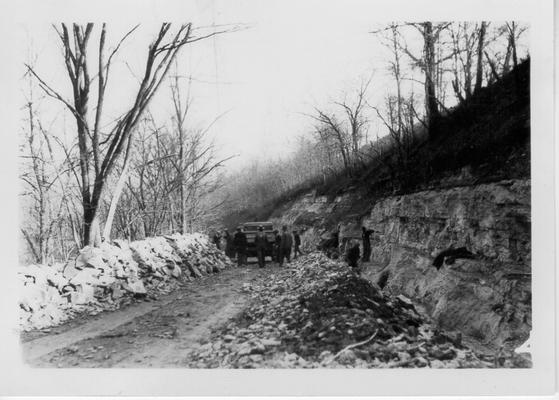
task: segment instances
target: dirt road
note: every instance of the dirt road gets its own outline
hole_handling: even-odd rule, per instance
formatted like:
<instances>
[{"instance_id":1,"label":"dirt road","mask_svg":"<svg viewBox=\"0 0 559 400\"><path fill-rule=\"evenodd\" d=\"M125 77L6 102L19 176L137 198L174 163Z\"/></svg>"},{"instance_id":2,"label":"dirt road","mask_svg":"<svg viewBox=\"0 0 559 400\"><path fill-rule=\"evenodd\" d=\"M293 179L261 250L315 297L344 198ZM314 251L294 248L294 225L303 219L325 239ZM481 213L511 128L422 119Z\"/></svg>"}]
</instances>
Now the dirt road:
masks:
<instances>
[{"instance_id":1,"label":"dirt road","mask_svg":"<svg viewBox=\"0 0 559 400\"><path fill-rule=\"evenodd\" d=\"M26 362L34 367L189 367L187 354L207 342L211 329L225 324L239 312L250 299L243 286L263 279L278 267L267 267L263 271L253 265L243 268L235 268L188 283L175 292L154 301L133 304L115 312L107 312L79 320L42 332L27 333L22 336L23 355Z\"/></svg>"}]
</instances>

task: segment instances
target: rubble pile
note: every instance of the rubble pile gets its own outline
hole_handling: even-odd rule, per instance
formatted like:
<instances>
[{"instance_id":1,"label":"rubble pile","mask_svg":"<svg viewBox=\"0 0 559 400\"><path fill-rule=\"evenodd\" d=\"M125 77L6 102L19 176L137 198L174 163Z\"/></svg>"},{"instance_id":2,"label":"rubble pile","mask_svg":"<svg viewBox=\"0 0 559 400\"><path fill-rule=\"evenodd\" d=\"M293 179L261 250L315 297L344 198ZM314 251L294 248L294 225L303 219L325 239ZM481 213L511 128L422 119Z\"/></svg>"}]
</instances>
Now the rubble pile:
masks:
<instances>
[{"instance_id":1,"label":"rubble pile","mask_svg":"<svg viewBox=\"0 0 559 400\"><path fill-rule=\"evenodd\" d=\"M252 295L251 306L232 323L213 334L211 340L198 351L188 354L189 365L198 367L269 368L391 368L400 367L419 368L423 367L442 368L479 368L527 365L512 365L508 355L498 358L479 355L462 344L460 335L450 335L432 328L419 314L410 300L402 296L392 297L383 294L377 286L349 271L346 265L315 253L306 256L292 263L290 267L273 275L258 285L247 285L242 289Z\"/></svg>"},{"instance_id":2,"label":"rubble pile","mask_svg":"<svg viewBox=\"0 0 559 400\"><path fill-rule=\"evenodd\" d=\"M77 258L65 264L23 266L19 268L18 275L21 287L20 310L20 327L24 330L40 329L59 324L80 313L95 314L104 310L113 310L131 302L135 298L153 298L157 295L166 294L175 289L180 283L222 270L233 265L223 252L217 249L206 236L199 234L182 235L177 234L169 236L151 238L130 243L117 240L113 244L105 243L99 248L88 246L81 250Z\"/></svg>"}]
</instances>

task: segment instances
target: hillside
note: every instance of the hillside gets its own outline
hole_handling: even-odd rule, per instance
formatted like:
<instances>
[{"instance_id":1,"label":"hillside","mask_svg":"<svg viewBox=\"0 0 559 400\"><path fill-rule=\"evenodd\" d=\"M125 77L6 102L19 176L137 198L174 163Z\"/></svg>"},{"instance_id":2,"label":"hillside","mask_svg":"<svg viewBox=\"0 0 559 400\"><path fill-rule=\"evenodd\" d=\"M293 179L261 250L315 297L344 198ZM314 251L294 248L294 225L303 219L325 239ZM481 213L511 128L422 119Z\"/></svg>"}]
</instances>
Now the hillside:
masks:
<instances>
[{"instance_id":1,"label":"hillside","mask_svg":"<svg viewBox=\"0 0 559 400\"><path fill-rule=\"evenodd\" d=\"M343 255L349 242L361 244L361 225L373 230L371 262L362 262L363 275L393 295L404 295L423 307L426 314L441 328L460 332L480 345L497 349L501 346L512 348L527 340L531 327L531 222L529 60L491 86L485 88L463 104L452 110L439 121L437 134L416 142L405 178L396 182L391 178L389 164L390 152L366 166L350 179L343 175L324 184L299 188L258 209L235 214L236 222L244 220L271 220L277 225L286 225L303 230L303 245L306 250L312 250L339 228L339 246L335 252ZM465 259L441 256L442 264L434 266L435 257L461 248L468 255Z\"/></svg>"},{"instance_id":2,"label":"hillside","mask_svg":"<svg viewBox=\"0 0 559 400\"><path fill-rule=\"evenodd\" d=\"M428 139L417 139L411 153L405 182L396 183L391 177L388 165L393 155L389 150L380 157L376 157L350 177L343 171L324 182L308 182L283 194L270 202L250 209L232 212L224 217L223 224L231 228L241 222L251 220L266 220L279 217L291 206L293 201L308 193L319 196L327 196L330 200L341 194L356 193L356 201L342 210L337 210L324 221L324 228L333 228L339 219L352 215L360 217L370 211L372 201L388 195L405 194L421 190L493 182L506 179L530 178L530 62L529 58L494 84L484 88L462 104L449 111L448 115L441 117L437 134ZM304 218L297 225L308 225ZM426 135L421 132L418 137Z\"/></svg>"}]
</instances>

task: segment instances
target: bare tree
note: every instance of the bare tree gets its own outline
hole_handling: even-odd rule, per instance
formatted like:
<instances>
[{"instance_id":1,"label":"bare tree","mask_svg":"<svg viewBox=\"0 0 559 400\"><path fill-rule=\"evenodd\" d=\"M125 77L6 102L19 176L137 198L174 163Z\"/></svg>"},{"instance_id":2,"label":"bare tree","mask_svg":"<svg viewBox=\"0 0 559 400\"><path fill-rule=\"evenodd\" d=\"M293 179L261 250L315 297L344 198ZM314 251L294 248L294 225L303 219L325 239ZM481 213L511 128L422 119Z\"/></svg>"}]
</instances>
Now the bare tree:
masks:
<instances>
[{"instance_id":1,"label":"bare tree","mask_svg":"<svg viewBox=\"0 0 559 400\"><path fill-rule=\"evenodd\" d=\"M399 29L408 26L412 26L420 33L423 43L421 55L415 54L408 47L404 40L398 42L400 49L410 58L413 67L420 68L425 77L423 83L425 95L425 121L429 129L434 129L433 124L440 114L439 108L444 105L437 95L437 87L442 81L442 74L441 63L451 58L454 54L442 54L442 50L437 48L441 34L447 29L450 23L444 22L434 24L429 21L424 22L397 24L393 23L386 28L372 32L377 33L387 30Z\"/></svg>"},{"instance_id":2,"label":"bare tree","mask_svg":"<svg viewBox=\"0 0 559 400\"><path fill-rule=\"evenodd\" d=\"M517 66L519 61L518 50L518 43L523 34L529 27L516 21L511 21L494 27L492 34L489 31L489 38L487 41L495 45L492 46L485 46L483 52L486 61L489 66L487 73L489 83L496 81L504 74L510 71L513 67Z\"/></svg>"},{"instance_id":3,"label":"bare tree","mask_svg":"<svg viewBox=\"0 0 559 400\"><path fill-rule=\"evenodd\" d=\"M462 102L471 97L473 93L480 90L483 84L484 70L484 52L487 44L486 35L486 31L489 24L483 21L475 24L467 22L454 23L450 25L449 30L453 48L452 57L453 65L452 69L453 73L452 87L457 99Z\"/></svg>"},{"instance_id":4,"label":"bare tree","mask_svg":"<svg viewBox=\"0 0 559 400\"><path fill-rule=\"evenodd\" d=\"M61 235L58 249L53 245L58 230L63 230L63 212L68 200L68 190L64 190L67 183L65 177L70 169L67 158L60 160L55 154L51 135L43 125L38 113L38 101L35 97L34 88L34 83L29 73L26 74L29 85L26 95L26 101L25 108L27 116L27 125L23 132L23 143L21 156L23 160L22 169L20 177L25 185L23 195L28 198L30 203L26 211L27 216L33 217L33 222L28 224L25 218L21 230L35 261L42 264L46 263L54 255L65 255L67 251Z\"/></svg>"},{"instance_id":5,"label":"bare tree","mask_svg":"<svg viewBox=\"0 0 559 400\"><path fill-rule=\"evenodd\" d=\"M478 33L477 56L476 81L475 85L474 92L478 92L481 89L483 81L483 57L484 49L486 44L485 39L486 31L488 23L482 20Z\"/></svg>"},{"instance_id":6,"label":"bare tree","mask_svg":"<svg viewBox=\"0 0 559 400\"><path fill-rule=\"evenodd\" d=\"M186 97L181 96L180 83L178 72L178 67L171 85L172 100L174 108L174 117L175 127L178 135L179 149L177 164L180 198L180 230L183 234L188 230L186 214L186 185L185 168L186 124L186 120L191 102L190 91L190 80Z\"/></svg>"},{"instance_id":7,"label":"bare tree","mask_svg":"<svg viewBox=\"0 0 559 400\"><path fill-rule=\"evenodd\" d=\"M91 88L94 78L90 75L88 49L94 26L91 22L83 26L74 24L70 27L65 24L56 29L61 41L67 73L73 90L73 100L67 100L37 75L32 67L28 66L29 71L36 77L45 93L64 103L75 118L80 158L80 182L83 211L83 244L98 245L100 241L99 218L99 206L107 187L108 178L128 145L137 124L165 77L173 61L182 47L186 44L212 36L221 32L213 32L207 35L197 37L193 35L192 23L181 25L174 34L170 34L171 24L164 22L152 43L148 47L144 72L133 103L108 132L101 132L103 108L109 75L112 60L124 40L134 32L137 26L132 29L121 39L105 61L106 25L102 25L98 46L99 50L97 64L98 95L95 103L96 107L93 123L89 121L88 111L90 104Z\"/></svg>"},{"instance_id":8,"label":"bare tree","mask_svg":"<svg viewBox=\"0 0 559 400\"><path fill-rule=\"evenodd\" d=\"M315 108L316 115L312 117L318 122L315 126L315 131L319 139L323 142L328 144L330 143L337 148L342 158L344 169L349 171L350 166L349 139L347 133L343 128L341 124L338 120L335 115L330 115L325 112Z\"/></svg>"},{"instance_id":9,"label":"bare tree","mask_svg":"<svg viewBox=\"0 0 559 400\"><path fill-rule=\"evenodd\" d=\"M444 56L440 54L436 58L435 51L435 47L441 34L450 24L445 22L433 25L431 21L417 24L412 24L422 35L424 44L423 49L423 65L420 58L415 57L408 51L405 52L419 65L421 65L425 75L425 95L426 123L430 130L434 121L439 115L439 102L436 95L436 82L440 79L437 75L440 71L437 67L444 61L452 57L452 53Z\"/></svg>"},{"instance_id":10,"label":"bare tree","mask_svg":"<svg viewBox=\"0 0 559 400\"><path fill-rule=\"evenodd\" d=\"M325 143L331 144L336 148L342 158L344 167L350 175L357 164L361 159L360 148L369 122L365 114L367 103L366 98L371 79L361 83L353 101L347 99L347 97L341 102L336 101L333 104L339 108L342 112L340 116L335 113L325 111L315 107L315 113L309 116L316 121L315 132L319 139Z\"/></svg>"},{"instance_id":11,"label":"bare tree","mask_svg":"<svg viewBox=\"0 0 559 400\"><path fill-rule=\"evenodd\" d=\"M216 173L230 157L220 159L215 156L215 146L207 136L211 124L203 130L189 129L183 121L182 132L178 130L177 120L173 118L172 127L158 126L149 112L147 117L143 119L138 128L139 139L135 144L130 163L130 171L123 194L126 206L116 212L115 217L118 222L118 232L125 237L141 237L172 233L176 231L189 232L206 223L219 204L205 201L208 194L220 187L221 181ZM178 87L171 100L179 102L180 91ZM177 110L183 110L177 105Z\"/></svg>"}]
</instances>

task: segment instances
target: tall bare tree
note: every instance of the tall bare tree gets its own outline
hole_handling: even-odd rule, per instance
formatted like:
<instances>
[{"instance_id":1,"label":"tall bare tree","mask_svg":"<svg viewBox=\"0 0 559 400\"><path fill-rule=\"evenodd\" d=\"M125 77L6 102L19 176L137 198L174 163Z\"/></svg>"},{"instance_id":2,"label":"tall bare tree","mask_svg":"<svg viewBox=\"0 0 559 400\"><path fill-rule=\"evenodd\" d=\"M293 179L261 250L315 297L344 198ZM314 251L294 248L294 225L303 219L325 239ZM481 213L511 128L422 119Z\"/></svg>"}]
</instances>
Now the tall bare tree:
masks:
<instances>
[{"instance_id":1,"label":"tall bare tree","mask_svg":"<svg viewBox=\"0 0 559 400\"><path fill-rule=\"evenodd\" d=\"M353 99L346 98L342 101L335 101L333 103L337 110L333 112L328 112L315 107L315 113L309 116L316 121L315 132L322 142L330 144L336 148L342 158L344 167L350 175L361 159L361 155L360 148L367 129L369 121L365 113L367 102L367 92L371 81L371 77L367 81L362 82Z\"/></svg>"},{"instance_id":2,"label":"tall bare tree","mask_svg":"<svg viewBox=\"0 0 559 400\"><path fill-rule=\"evenodd\" d=\"M434 128L433 124L440 115L439 107L440 102L437 96L437 83L440 79L439 75L440 71L439 67L442 62L452 57L452 54L442 55L437 56L436 47L442 32L451 24L444 22L435 24L429 21L425 22L407 24L416 28L423 40L423 50L420 56L412 53L405 44L402 48L412 61L414 66L419 67L423 72L425 76L424 82L425 100L425 121L430 130Z\"/></svg>"},{"instance_id":3,"label":"tall bare tree","mask_svg":"<svg viewBox=\"0 0 559 400\"><path fill-rule=\"evenodd\" d=\"M32 67L28 66L29 71L36 77L45 93L62 102L74 116L80 157L80 182L83 212L83 244L98 245L100 241L99 207L103 196L106 192L108 179L129 143L135 128L148 105L159 88L179 50L188 43L200 40L219 33L215 32L202 36L194 37L191 23L181 25L175 33L171 34L171 23L163 23L153 42L148 46L144 72L133 102L109 131L102 131L103 108L112 60L123 42L127 38L136 30L137 26L130 30L119 42L106 59L106 24L102 25L98 43L97 72L95 76L98 86L94 119L90 121L88 113L90 105L91 89L94 79L90 72L89 45L94 26L91 22L83 26L76 24L63 24L55 28L61 41L67 73L73 92L73 100L68 100L39 77Z\"/></svg>"},{"instance_id":4,"label":"tall bare tree","mask_svg":"<svg viewBox=\"0 0 559 400\"><path fill-rule=\"evenodd\" d=\"M174 108L174 118L173 118L178 136L179 150L177 165L179 183L180 203L180 230L183 234L188 231L188 227L186 213L187 201L186 188L185 163L186 145L186 120L191 103L190 90L191 79L189 83L187 94L183 97L181 93L180 77L178 73L178 68L176 68L176 73L172 81L171 86L172 100Z\"/></svg>"},{"instance_id":5,"label":"tall bare tree","mask_svg":"<svg viewBox=\"0 0 559 400\"><path fill-rule=\"evenodd\" d=\"M73 167L68 156L62 158L56 154L56 137L44 126L40 116L41 99L37 99L35 93L36 88L31 74L26 74L29 85L26 97L25 111L27 115L25 128L22 135L23 143L21 150L22 168L20 177L24 183L22 195L28 199L27 216L32 217L32 222L25 217L20 229L36 262L43 264L55 257L64 258L68 252L64 238L64 220L63 215L70 199L69 180Z\"/></svg>"},{"instance_id":6,"label":"tall bare tree","mask_svg":"<svg viewBox=\"0 0 559 400\"><path fill-rule=\"evenodd\" d=\"M484 50L486 43L485 37L488 23L484 21L482 21L479 28L478 32L477 55L476 53L477 58L476 77L474 92L478 92L481 89L483 81L483 58Z\"/></svg>"}]
</instances>

